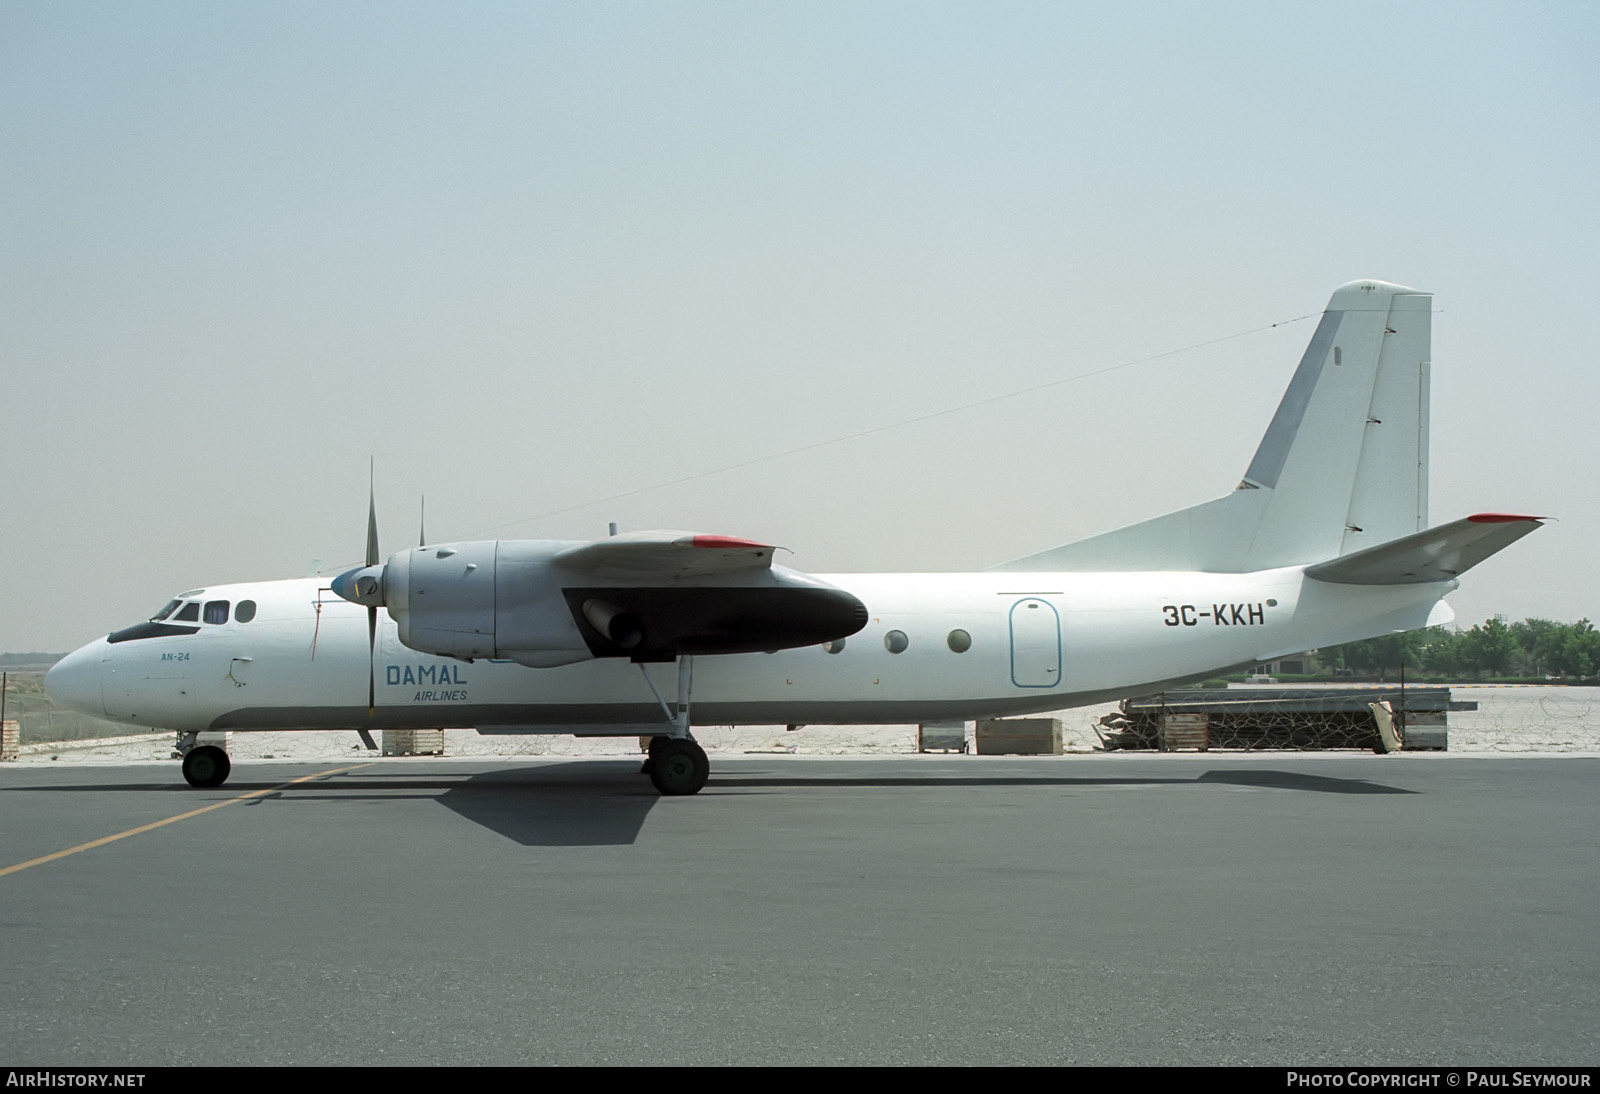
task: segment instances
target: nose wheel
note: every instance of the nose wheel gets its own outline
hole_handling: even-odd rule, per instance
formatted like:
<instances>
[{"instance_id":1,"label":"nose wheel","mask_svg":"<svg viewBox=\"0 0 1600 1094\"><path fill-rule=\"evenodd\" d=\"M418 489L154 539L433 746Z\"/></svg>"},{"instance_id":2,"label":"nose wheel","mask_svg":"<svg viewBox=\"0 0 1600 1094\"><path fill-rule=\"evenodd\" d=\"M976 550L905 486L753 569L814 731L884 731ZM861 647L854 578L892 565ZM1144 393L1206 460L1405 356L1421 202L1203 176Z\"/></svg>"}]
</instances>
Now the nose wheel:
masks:
<instances>
[{"instance_id":1,"label":"nose wheel","mask_svg":"<svg viewBox=\"0 0 1600 1094\"><path fill-rule=\"evenodd\" d=\"M182 772L185 779L191 786L198 788L213 788L221 786L226 780L231 770L231 761L223 749L210 745L193 747L185 753L182 763Z\"/></svg>"}]
</instances>

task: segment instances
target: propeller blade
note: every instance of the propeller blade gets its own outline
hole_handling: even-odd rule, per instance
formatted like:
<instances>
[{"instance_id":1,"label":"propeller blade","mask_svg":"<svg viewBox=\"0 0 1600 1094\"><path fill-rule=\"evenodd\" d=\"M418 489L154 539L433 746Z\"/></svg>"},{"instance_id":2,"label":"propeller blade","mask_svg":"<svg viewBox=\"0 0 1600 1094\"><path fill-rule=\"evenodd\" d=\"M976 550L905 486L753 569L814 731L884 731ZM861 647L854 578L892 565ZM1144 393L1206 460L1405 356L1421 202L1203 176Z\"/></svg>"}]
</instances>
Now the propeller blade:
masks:
<instances>
[{"instance_id":1,"label":"propeller blade","mask_svg":"<svg viewBox=\"0 0 1600 1094\"><path fill-rule=\"evenodd\" d=\"M369 470L369 520L367 534L366 558L365 565L370 567L378 564L380 558L375 509L375 487Z\"/></svg>"},{"instance_id":2,"label":"propeller blade","mask_svg":"<svg viewBox=\"0 0 1600 1094\"><path fill-rule=\"evenodd\" d=\"M377 624L377 607L368 607L369 635L369 717L375 716L375 643Z\"/></svg>"},{"instance_id":3,"label":"propeller blade","mask_svg":"<svg viewBox=\"0 0 1600 1094\"><path fill-rule=\"evenodd\" d=\"M366 552L366 567L378 566L380 556L375 507L375 460L369 466L369 516ZM377 605L368 604L369 641L369 717L375 717L375 653L377 622Z\"/></svg>"},{"instance_id":4,"label":"propeller blade","mask_svg":"<svg viewBox=\"0 0 1600 1094\"><path fill-rule=\"evenodd\" d=\"M419 519L419 547L426 547L425 528L425 495L421 499L421 505Z\"/></svg>"}]
</instances>

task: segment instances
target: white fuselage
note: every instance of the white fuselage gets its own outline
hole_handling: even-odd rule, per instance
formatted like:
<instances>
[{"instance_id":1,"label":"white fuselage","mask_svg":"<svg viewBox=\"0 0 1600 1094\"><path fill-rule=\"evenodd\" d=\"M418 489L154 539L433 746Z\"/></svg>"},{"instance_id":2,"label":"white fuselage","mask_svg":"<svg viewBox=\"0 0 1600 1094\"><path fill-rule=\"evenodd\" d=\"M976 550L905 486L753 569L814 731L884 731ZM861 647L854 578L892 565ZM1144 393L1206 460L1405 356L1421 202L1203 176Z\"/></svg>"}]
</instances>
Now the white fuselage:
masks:
<instances>
[{"instance_id":1,"label":"white fuselage","mask_svg":"<svg viewBox=\"0 0 1600 1094\"><path fill-rule=\"evenodd\" d=\"M1325 645L1428 624L1431 610L1455 582L1381 586L1333 585L1306 578L1301 566L1249 573L1019 573L818 575L867 604L868 625L842 643L752 654L695 657L691 722L697 725L907 723L1026 713L1102 701ZM368 708L369 647L366 610L334 596L319 579L216 586L185 595L185 601L229 603L228 622L199 624L194 633L90 643L54 667L47 684L59 702L117 721L178 730L480 727L487 732L634 734L667 722L667 715L637 666L623 659L594 660L550 669L491 660L461 661L419 653L399 644L393 622L380 610L376 648L371 655L376 707ZM661 695L674 695L677 671L671 663L645 666ZM233 610L244 600L254 603L254 617L238 623Z\"/></svg>"}]
</instances>

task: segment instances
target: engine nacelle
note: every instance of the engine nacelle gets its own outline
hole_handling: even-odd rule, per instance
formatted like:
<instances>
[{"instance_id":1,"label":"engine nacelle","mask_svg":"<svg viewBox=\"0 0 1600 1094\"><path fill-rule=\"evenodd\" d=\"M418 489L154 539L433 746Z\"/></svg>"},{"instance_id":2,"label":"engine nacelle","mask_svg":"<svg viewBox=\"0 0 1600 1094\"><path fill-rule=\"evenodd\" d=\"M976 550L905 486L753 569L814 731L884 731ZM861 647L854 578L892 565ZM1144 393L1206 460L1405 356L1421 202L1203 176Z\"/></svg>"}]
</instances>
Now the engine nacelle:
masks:
<instances>
[{"instance_id":1,"label":"engine nacelle","mask_svg":"<svg viewBox=\"0 0 1600 1094\"><path fill-rule=\"evenodd\" d=\"M631 650L640 646L643 640L643 629L638 617L607 601L594 596L583 601L581 607L584 618L596 632L619 648Z\"/></svg>"},{"instance_id":2,"label":"engine nacelle","mask_svg":"<svg viewBox=\"0 0 1600 1094\"><path fill-rule=\"evenodd\" d=\"M675 577L641 573L597 579L597 573L564 566L558 556L580 544L557 541L476 541L417 548L395 554L381 568L381 589L372 592L374 568L356 571L335 583L336 592L363 603L380 598L397 625L400 642L417 651L460 658L504 658L535 667L551 667L599 657L627 657L636 661L666 661L683 654L759 652L823 643L855 633L867 623L867 608L852 594L794 570L765 566L729 573Z\"/></svg>"}]
</instances>

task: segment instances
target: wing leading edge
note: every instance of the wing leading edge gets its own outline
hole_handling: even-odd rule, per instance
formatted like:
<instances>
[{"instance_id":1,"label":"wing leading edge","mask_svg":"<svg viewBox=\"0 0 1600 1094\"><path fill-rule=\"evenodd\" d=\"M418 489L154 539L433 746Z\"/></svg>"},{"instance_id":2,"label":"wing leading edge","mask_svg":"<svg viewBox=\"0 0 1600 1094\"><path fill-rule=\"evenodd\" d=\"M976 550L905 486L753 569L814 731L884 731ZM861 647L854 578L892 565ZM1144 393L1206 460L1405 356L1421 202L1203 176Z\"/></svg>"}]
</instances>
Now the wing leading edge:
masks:
<instances>
[{"instance_id":1,"label":"wing leading edge","mask_svg":"<svg viewBox=\"0 0 1600 1094\"><path fill-rule=\"evenodd\" d=\"M770 569L777 547L734 537L673 531L643 531L622 534L575 545L559 552L554 560L566 568L585 573L669 579L704 577Z\"/></svg>"}]
</instances>

